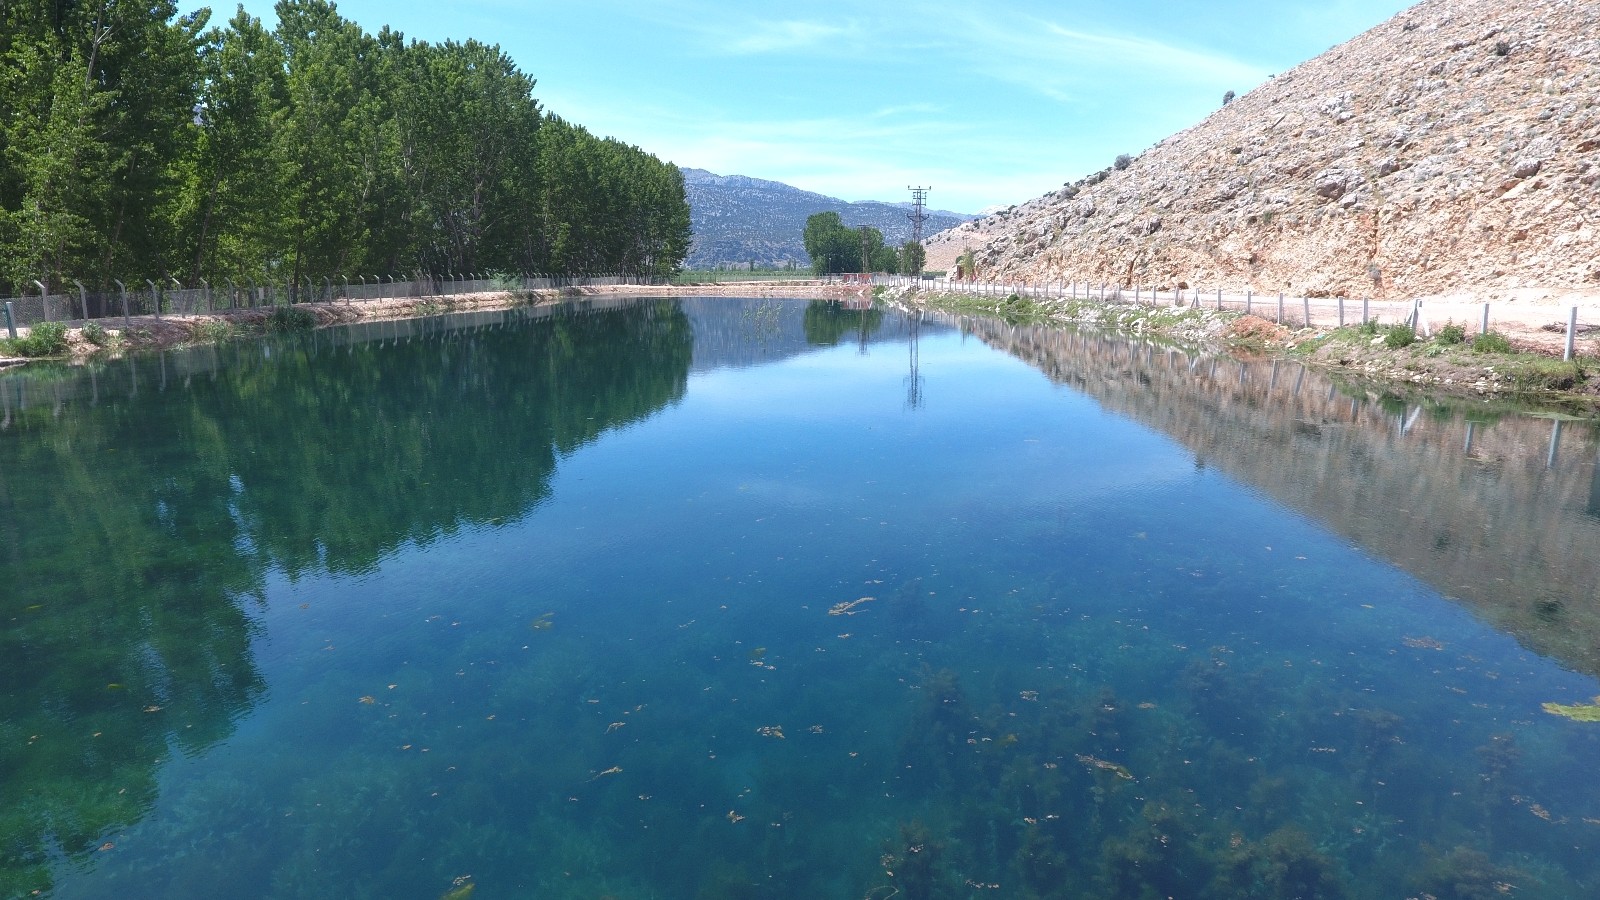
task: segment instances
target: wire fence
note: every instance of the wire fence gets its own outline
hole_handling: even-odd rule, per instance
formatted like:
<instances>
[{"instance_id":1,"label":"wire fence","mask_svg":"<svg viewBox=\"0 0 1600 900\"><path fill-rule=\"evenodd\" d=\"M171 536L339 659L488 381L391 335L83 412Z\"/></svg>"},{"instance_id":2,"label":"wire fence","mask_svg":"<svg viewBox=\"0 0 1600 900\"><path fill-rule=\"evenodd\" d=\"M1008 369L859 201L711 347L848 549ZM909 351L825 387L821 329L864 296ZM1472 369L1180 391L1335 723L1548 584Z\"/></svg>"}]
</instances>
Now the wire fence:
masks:
<instances>
[{"instance_id":1,"label":"wire fence","mask_svg":"<svg viewBox=\"0 0 1600 900\"><path fill-rule=\"evenodd\" d=\"M1317 298L1227 290L1221 287L1203 291L1200 287L1163 289L1061 280L1036 282L972 281L944 277L875 275L870 280L874 286L909 287L1007 300L1013 293L1020 298L1053 301L1091 300L1106 303L1124 303L1173 307L1203 307L1244 312L1290 327L1340 327L1368 323L1412 325L1420 335L1431 336L1440 325L1459 324L1468 335L1489 333L1493 319L1493 304L1436 300L1383 300L1334 297ZM1579 306L1551 308L1566 314L1559 324L1566 336L1565 359L1573 358L1576 335L1596 328L1578 321ZM829 276L830 283L850 283L851 277L864 282L865 276Z\"/></svg>"},{"instance_id":2,"label":"wire fence","mask_svg":"<svg viewBox=\"0 0 1600 900\"><path fill-rule=\"evenodd\" d=\"M174 280L164 283L148 280L133 285L115 280L116 287L108 291L89 291L76 281L71 292L51 291L34 281L37 291L10 298L0 297L10 328L25 328L44 322L82 323L93 320L122 319L126 325L135 317L191 316L302 303L345 303L447 296L493 292L552 290L567 287L656 283L647 277L623 274L575 275L533 274L457 274L406 276L367 275L327 277L298 283L241 281L186 286Z\"/></svg>"},{"instance_id":3,"label":"wire fence","mask_svg":"<svg viewBox=\"0 0 1600 900\"><path fill-rule=\"evenodd\" d=\"M785 271L711 270L685 270L672 278L671 283L675 285L734 284L753 282L813 281L817 277L808 269Z\"/></svg>"}]
</instances>

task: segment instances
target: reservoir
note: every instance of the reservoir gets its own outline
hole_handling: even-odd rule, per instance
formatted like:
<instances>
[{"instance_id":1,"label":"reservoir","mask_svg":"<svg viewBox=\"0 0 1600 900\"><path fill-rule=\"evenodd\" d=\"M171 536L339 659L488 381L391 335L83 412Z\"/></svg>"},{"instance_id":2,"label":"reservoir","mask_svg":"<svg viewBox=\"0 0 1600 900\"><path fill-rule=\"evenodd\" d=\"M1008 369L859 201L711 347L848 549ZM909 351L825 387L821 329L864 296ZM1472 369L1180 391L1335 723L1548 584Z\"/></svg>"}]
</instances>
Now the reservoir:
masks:
<instances>
[{"instance_id":1,"label":"reservoir","mask_svg":"<svg viewBox=\"0 0 1600 900\"><path fill-rule=\"evenodd\" d=\"M1287 361L1219 359L1133 339L798 300L621 300L390 322L0 377L0 897L117 898L1081 898L1600 897L1600 693L1600 444L1594 424L1480 401L1440 402L1340 385Z\"/></svg>"}]
</instances>

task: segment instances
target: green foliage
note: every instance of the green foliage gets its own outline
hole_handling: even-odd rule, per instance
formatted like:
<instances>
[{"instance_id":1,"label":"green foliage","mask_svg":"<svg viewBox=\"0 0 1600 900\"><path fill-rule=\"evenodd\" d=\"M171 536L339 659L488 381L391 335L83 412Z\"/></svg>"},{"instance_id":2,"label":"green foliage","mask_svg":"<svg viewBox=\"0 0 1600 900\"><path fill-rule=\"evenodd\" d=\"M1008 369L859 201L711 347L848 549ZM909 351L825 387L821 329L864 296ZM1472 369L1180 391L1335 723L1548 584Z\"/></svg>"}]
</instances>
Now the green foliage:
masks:
<instances>
[{"instance_id":1,"label":"green foliage","mask_svg":"<svg viewBox=\"0 0 1600 900\"><path fill-rule=\"evenodd\" d=\"M199 36L210 13L180 16L173 2L77 4L24 0L0 6L0 154L0 289L36 279L55 284L75 276L105 282L112 271L131 273L148 268L154 276L174 245L170 219L198 91Z\"/></svg>"},{"instance_id":2,"label":"green foliage","mask_svg":"<svg viewBox=\"0 0 1600 900\"><path fill-rule=\"evenodd\" d=\"M374 35L341 16L329 0L280 0L276 31L241 10L221 28L207 28L209 12L181 17L170 0L141 4L66 4L24 0L0 6L0 293L14 293L35 278L55 286L74 277L107 288L113 279L301 283L339 274L478 271L619 272L662 279L679 269L692 237L681 171L635 147L595 136L543 111L533 95L534 81L497 47L474 42L412 42L386 28Z\"/></svg>"},{"instance_id":3,"label":"green foliage","mask_svg":"<svg viewBox=\"0 0 1600 900\"><path fill-rule=\"evenodd\" d=\"M1463 344L1466 338L1464 325L1450 323L1441 327L1435 336L1435 340L1438 344L1452 346Z\"/></svg>"},{"instance_id":4,"label":"green foliage","mask_svg":"<svg viewBox=\"0 0 1600 900\"><path fill-rule=\"evenodd\" d=\"M957 262L957 278L961 280L976 280L977 273L975 255L971 249L965 249L959 256Z\"/></svg>"},{"instance_id":5,"label":"green foliage","mask_svg":"<svg viewBox=\"0 0 1600 900\"><path fill-rule=\"evenodd\" d=\"M808 217L803 234L803 241L807 254L811 257L813 271L820 275L862 271L861 241L857 231L846 227L837 212L821 212Z\"/></svg>"},{"instance_id":6,"label":"green foliage","mask_svg":"<svg viewBox=\"0 0 1600 900\"><path fill-rule=\"evenodd\" d=\"M1407 347L1415 343L1417 338L1415 330L1411 325L1402 323L1390 326L1384 335L1384 347L1391 349L1399 349Z\"/></svg>"},{"instance_id":7,"label":"green foliage","mask_svg":"<svg viewBox=\"0 0 1600 900\"><path fill-rule=\"evenodd\" d=\"M871 252L871 271L889 274L897 274L899 270L900 253L894 248L886 246L879 246ZM881 233L878 239L881 243Z\"/></svg>"},{"instance_id":8,"label":"green foliage","mask_svg":"<svg viewBox=\"0 0 1600 900\"><path fill-rule=\"evenodd\" d=\"M915 276L922 274L926 258L926 251L922 244L912 241L906 241L899 250L898 271L902 274Z\"/></svg>"},{"instance_id":9,"label":"green foliage","mask_svg":"<svg viewBox=\"0 0 1600 900\"><path fill-rule=\"evenodd\" d=\"M1512 353L1513 349L1509 341L1503 334L1491 330L1475 336L1471 344L1473 351L1478 353L1507 354Z\"/></svg>"},{"instance_id":10,"label":"green foliage","mask_svg":"<svg viewBox=\"0 0 1600 900\"><path fill-rule=\"evenodd\" d=\"M851 228L844 225L837 212L822 212L808 217L803 237L806 250L812 261L812 270L818 274L832 274L864 271L894 273L900 269L900 251L885 246L882 232L873 227Z\"/></svg>"},{"instance_id":11,"label":"green foliage","mask_svg":"<svg viewBox=\"0 0 1600 900\"><path fill-rule=\"evenodd\" d=\"M307 310L293 306L281 306L273 309L264 320L264 329L270 333L289 333L309 331L315 328L316 324L315 316Z\"/></svg>"},{"instance_id":12,"label":"green foliage","mask_svg":"<svg viewBox=\"0 0 1600 900\"><path fill-rule=\"evenodd\" d=\"M194 343L217 343L234 338L237 334L237 330L233 324L225 319L208 318L201 320L195 324L192 332Z\"/></svg>"},{"instance_id":13,"label":"green foliage","mask_svg":"<svg viewBox=\"0 0 1600 900\"><path fill-rule=\"evenodd\" d=\"M111 341L111 335L105 328L98 323L92 321L85 324L81 331L83 338L89 343L97 347L106 347Z\"/></svg>"},{"instance_id":14,"label":"green foliage","mask_svg":"<svg viewBox=\"0 0 1600 900\"><path fill-rule=\"evenodd\" d=\"M1596 697L1594 703L1586 704L1563 705L1552 702L1543 703L1542 708L1548 713L1568 718L1575 721L1600 723L1600 697Z\"/></svg>"},{"instance_id":15,"label":"green foliage","mask_svg":"<svg viewBox=\"0 0 1600 900\"><path fill-rule=\"evenodd\" d=\"M26 336L10 342L11 350L21 356L33 358L55 356L65 353L67 346L67 329L64 324L57 322L44 322L32 326Z\"/></svg>"},{"instance_id":16,"label":"green foliage","mask_svg":"<svg viewBox=\"0 0 1600 900\"><path fill-rule=\"evenodd\" d=\"M1377 319L1368 319L1359 326L1359 333L1366 336L1377 336L1380 331L1380 326Z\"/></svg>"}]
</instances>

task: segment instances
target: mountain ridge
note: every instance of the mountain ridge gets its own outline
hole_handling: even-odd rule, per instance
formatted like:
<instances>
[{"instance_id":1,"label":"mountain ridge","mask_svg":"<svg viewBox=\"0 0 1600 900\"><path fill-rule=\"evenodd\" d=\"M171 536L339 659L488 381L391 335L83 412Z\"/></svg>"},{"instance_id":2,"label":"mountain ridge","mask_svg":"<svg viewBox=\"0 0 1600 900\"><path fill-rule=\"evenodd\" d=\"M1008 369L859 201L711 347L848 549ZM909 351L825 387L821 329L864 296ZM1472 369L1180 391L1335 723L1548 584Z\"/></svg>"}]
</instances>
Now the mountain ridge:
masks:
<instances>
[{"instance_id":1,"label":"mountain ridge","mask_svg":"<svg viewBox=\"0 0 1600 900\"><path fill-rule=\"evenodd\" d=\"M907 215L913 204L872 201L851 202L800 189L784 183L740 175L719 175L703 169L682 168L694 239L684 265L689 269L742 268L752 264L781 268L791 263L802 268L811 263L802 243L806 218L818 212L837 211L847 225L868 225L878 228L892 246L911 239L911 228ZM973 216L941 210L928 210L927 233L949 228Z\"/></svg>"}]
</instances>

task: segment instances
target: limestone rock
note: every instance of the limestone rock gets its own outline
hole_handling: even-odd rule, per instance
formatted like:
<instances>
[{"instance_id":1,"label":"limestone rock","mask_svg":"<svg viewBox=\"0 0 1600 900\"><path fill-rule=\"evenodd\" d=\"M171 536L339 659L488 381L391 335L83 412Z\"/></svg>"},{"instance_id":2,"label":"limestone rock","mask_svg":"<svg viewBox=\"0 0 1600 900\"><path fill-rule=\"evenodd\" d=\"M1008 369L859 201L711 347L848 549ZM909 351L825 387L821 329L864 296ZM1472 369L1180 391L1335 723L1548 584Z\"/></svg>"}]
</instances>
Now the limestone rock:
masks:
<instances>
[{"instance_id":1,"label":"limestone rock","mask_svg":"<svg viewBox=\"0 0 1600 900\"><path fill-rule=\"evenodd\" d=\"M928 240L928 269L953 269L956 255L971 248L986 275L1015 279L1136 283L1170 289L1181 283L1294 294L1400 297L1440 295L1486 299L1561 297L1600 299L1600 4L1589 0L1527 0L1511 6L1491 0L1425 0L1389 21L1231 101L1195 126L1165 139L1120 169L1113 167L1007 211L941 233Z\"/></svg>"}]
</instances>

